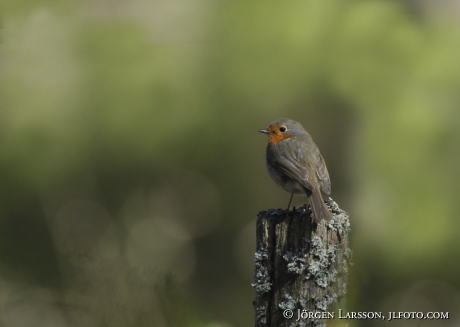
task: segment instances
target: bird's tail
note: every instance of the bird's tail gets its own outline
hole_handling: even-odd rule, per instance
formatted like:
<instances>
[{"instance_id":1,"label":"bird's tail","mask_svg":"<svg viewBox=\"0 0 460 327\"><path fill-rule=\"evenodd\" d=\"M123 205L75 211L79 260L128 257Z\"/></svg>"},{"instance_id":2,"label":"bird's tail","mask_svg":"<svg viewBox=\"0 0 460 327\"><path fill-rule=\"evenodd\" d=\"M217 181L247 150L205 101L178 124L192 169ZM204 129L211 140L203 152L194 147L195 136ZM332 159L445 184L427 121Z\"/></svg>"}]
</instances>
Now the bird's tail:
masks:
<instances>
[{"instance_id":1,"label":"bird's tail","mask_svg":"<svg viewBox=\"0 0 460 327\"><path fill-rule=\"evenodd\" d=\"M320 223L323 218L326 221L330 221L332 218L332 214L328 209L325 204L322 198L320 190L317 188L311 192L307 192L307 195L311 204L314 217L317 223Z\"/></svg>"}]
</instances>

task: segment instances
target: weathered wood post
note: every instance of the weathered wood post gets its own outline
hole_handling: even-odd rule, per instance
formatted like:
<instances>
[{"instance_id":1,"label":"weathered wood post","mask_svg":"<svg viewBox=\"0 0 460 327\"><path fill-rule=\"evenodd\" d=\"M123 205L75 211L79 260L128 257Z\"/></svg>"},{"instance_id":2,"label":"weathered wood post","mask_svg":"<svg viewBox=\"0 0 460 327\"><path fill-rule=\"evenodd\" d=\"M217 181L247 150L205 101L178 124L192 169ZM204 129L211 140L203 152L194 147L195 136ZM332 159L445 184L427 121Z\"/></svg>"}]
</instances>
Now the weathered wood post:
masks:
<instances>
[{"instance_id":1,"label":"weathered wood post","mask_svg":"<svg viewBox=\"0 0 460 327\"><path fill-rule=\"evenodd\" d=\"M256 299L254 303L256 319L255 327L303 326L326 326L333 313L334 309L341 308L344 303L346 292L348 268L351 263L352 252L348 246L348 234L350 230L349 216L330 198L325 202L333 214L333 219L327 223L323 220L319 225L311 216L311 208L305 205L300 208L289 211L269 209L258 214L256 230L255 277L254 287L256 291Z\"/></svg>"}]
</instances>

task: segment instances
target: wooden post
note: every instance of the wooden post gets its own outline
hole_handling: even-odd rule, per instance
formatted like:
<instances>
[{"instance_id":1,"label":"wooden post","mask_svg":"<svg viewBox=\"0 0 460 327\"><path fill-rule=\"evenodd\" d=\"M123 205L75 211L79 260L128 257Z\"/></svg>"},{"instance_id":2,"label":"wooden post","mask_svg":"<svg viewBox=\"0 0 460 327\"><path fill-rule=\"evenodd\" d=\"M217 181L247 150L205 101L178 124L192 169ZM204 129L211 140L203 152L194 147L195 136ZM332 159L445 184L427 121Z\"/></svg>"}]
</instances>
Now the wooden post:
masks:
<instances>
[{"instance_id":1,"label":"wooden post","mask_svg":"<svg viewBox=\"0 0 460 327\"><path fill-rule=\"evenodd\" d=\"M312 217L310 206L305 206L290 211L270 209L259 213L256 228L255 279L253 286L256 291L256 299L254 303L256 319L255 327L306 326L325 326L333 314L336 318L338 313L333 313L335 309L343 307L345 299L348 268L351 263L352 252L348 246L348 234L350 230L349 216L330 198L325 202L333 214L333 219L329 222L322 221L318 225Z\"/></svg>"}]
</instances>

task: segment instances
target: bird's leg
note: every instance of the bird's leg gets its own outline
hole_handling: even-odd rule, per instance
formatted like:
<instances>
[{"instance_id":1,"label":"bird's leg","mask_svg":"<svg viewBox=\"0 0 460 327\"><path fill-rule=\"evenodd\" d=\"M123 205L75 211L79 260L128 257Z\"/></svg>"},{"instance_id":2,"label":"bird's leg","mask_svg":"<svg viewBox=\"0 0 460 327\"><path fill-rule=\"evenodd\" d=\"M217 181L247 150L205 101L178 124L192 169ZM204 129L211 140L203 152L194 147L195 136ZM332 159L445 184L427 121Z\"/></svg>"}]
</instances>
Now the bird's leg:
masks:
<instances>
[{"instance_id":1,"label":"bird's leg","mask_svg":"<svg viewBox=\"0 0 460 327\"><path fill-rule=\"evenodd\" d=\"M290 206L293 196L294 192L292 192L291 195L288 205L287 209L286 210L288 213Z\"/></svg>"}]
</instances>

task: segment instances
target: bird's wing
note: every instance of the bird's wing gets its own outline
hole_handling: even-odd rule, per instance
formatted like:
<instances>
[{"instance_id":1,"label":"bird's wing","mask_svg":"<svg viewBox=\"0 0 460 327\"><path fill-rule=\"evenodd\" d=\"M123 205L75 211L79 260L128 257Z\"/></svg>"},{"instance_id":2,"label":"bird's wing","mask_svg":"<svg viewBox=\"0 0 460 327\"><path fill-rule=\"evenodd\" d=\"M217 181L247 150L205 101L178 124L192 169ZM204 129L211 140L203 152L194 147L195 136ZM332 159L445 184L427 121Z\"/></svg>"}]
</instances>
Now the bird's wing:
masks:
<instances>
[{"instance_id":1,"label":"bird's wing","mask_svg":"<svg viewBox=\"0 0 460 327\"><path fill-rule=\"evenodd\" d=\"M285 158L280 158L282 159L278 159L278 163L281 170L288 176L297 181L306 188L311 191L315 190L308 180L309 175L308 170L301 165L298 161L294 160L289 160Z\"/></svg>"},{"instance_id":2,"label":"bird's wing","mask_svg":"<svg viewBox=\"0 0 460 327\"><path fill-rule=\"evenodd\" d=\"M316 173L321 182L322 189L324 193L329 194L330 194L331 190L331 184L326 164L323 157L319 153L319 160L317 164L316 171Z\"/></svg>"}]
</instances>

